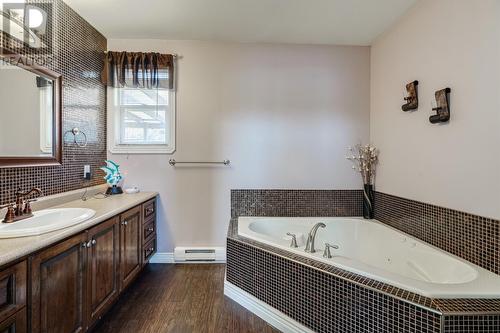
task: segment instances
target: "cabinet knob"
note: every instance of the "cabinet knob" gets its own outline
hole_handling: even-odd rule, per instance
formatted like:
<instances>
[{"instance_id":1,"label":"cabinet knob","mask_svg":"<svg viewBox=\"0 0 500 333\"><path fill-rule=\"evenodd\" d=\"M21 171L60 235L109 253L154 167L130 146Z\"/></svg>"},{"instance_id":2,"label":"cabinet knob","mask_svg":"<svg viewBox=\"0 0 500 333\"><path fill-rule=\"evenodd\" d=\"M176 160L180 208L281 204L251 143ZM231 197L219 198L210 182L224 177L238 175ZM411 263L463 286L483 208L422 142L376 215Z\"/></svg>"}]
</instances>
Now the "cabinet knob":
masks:
<instances>
[{"instance_id":1,"label":"cabinet knob","mask_svg":"<svg viewBox=\"0 0 500 333\"><path fill-rule=\"evenodd\" d=\"M128 223L126 220L122 222L122 225L127 225Z\"/></svg>"},{"instance_id":2,"label":"cabinet knob","mask_svg":"<svg viewBox=\"0 0 500 333\"><path fill-rule=\"evenodd\" d=\"M154 231L154 228L148 228L147 230L151 232Z\"/></svg>"},{"instance_id":3,"label":"cabinet knob","mask_svg":"<svg viewBox=\"0 0 500 333\"><path fill-rule=\"evenodd\" d=\"M91 245L95 245L97 243L95 239L92 239L91 244Z\"/></svg>"}]
</instances>

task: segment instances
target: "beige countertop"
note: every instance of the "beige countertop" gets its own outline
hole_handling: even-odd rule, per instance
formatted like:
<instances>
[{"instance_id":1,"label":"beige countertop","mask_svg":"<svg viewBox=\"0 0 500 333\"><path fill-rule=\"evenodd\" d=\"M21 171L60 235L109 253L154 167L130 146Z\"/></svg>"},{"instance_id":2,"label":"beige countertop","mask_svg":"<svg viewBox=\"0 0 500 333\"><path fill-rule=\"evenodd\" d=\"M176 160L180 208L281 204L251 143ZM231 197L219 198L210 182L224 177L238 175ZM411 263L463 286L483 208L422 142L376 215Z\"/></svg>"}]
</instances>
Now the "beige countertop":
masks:
<instances>
[{"instance_id":1,"label":"beige countertop","mask_svg":"<svg viewBox=\"0 0 500 333\"><path fill-rule=\"evenodd\" d=\"M157 196L157 192L140 192L135 194L127 194L115 195L100 199L92 197L85 201L80 199L71 201L51 207L49 208L89 208L96 211L95 217L73 226L41 235L37 236L13 238L7 239L0 239L0 266L16 260L68 237L74 235L127 210Z\"/></svg>"}]
</instances>

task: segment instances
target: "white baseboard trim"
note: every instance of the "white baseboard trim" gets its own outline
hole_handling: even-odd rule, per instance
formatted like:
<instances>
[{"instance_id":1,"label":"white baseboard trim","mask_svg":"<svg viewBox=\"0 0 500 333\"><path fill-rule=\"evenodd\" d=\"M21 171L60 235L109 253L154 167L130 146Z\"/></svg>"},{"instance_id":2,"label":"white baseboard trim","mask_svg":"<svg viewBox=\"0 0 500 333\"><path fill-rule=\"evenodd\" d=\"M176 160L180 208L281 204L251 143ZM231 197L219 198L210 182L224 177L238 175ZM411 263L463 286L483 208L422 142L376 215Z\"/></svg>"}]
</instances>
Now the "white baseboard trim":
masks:
<instances>
[{"instance_id":1,"label":"white baseboard trim","mask_svg":"<svg viewBox=\"0 0 500 333\"><path fill-rule=\"evenodd\" d=\"M207 261L205 262L189 261L176 262L174 259L174 253L172 252L158 252L152 256L149 262L151 263L170 264L176 263L183 264L203 264L226 263L225 256L224 259L225 260Z\"/></svg>"},{"instance_id":2,"label":"white baseboard trim","mask_svg":"<svg viewBox=\"0 0 500 333\"><path fill-rule=\"evenodd\" d=\"M233 300L277 329L285 333L315 333L313 331L291 318L267 304L227 281L224 281L224 294Z\"/></svg>"}]
</instances>

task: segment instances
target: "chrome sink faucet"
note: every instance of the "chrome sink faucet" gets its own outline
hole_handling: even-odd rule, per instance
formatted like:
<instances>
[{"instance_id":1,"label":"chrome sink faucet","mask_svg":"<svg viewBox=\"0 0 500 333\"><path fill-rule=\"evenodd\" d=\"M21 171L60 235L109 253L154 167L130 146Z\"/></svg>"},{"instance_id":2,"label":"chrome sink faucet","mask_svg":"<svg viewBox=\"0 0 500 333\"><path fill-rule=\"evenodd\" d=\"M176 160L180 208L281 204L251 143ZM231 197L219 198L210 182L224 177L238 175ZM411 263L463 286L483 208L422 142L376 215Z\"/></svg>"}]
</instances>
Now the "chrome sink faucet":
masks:
<instances>
[{"instance_id":1,"label":"chrome sink faucet","mask_svg":"<svg viewBox=\"0 0 500 333\"><path fill-rule=\"evenodd\" d=\"M312 253L316 252L314 244L317 230L321 227L321 228L325 228L327 226L323 223L321 222L314 225L308 235L305 250L305 252Z\"/></svg>"}]
</instances>

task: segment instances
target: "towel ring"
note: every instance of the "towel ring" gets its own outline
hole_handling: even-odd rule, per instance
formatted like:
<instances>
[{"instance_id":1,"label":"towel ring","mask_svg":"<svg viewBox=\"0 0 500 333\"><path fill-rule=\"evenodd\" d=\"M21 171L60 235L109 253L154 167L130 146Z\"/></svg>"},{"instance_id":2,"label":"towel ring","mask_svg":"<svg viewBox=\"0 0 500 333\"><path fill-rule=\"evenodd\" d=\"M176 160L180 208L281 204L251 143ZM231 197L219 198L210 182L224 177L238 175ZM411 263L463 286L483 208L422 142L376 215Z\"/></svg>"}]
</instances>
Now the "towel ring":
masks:
<instances>
[{"instance_id":1,"label":"towel ring","mask_svg":"<svg viewBox=\"0 0 500 333\"><path fill-rule=\"evenodd\" d=\"M85 133L79 130L80 129L76 127L72 129L65 132L65 136L68 132L69 133L73 134L73 143L77 145L78 147L83 148L87 146L88 141L87 137ZM79 143L77 140L77 136L78 136L81 135L85 138L84 139L83 143Z\"/></svg>"}]
</instances>

